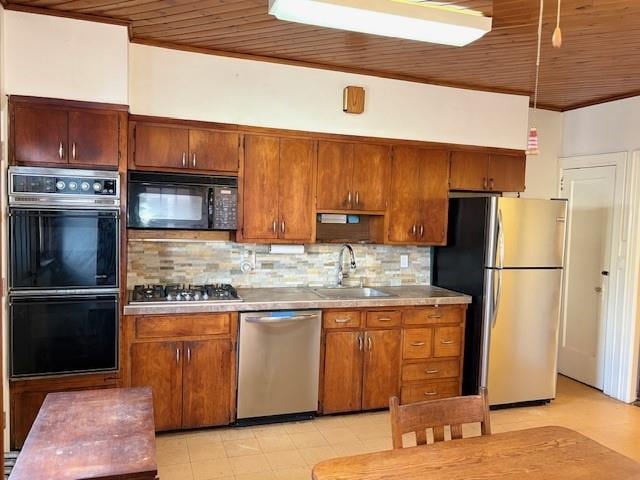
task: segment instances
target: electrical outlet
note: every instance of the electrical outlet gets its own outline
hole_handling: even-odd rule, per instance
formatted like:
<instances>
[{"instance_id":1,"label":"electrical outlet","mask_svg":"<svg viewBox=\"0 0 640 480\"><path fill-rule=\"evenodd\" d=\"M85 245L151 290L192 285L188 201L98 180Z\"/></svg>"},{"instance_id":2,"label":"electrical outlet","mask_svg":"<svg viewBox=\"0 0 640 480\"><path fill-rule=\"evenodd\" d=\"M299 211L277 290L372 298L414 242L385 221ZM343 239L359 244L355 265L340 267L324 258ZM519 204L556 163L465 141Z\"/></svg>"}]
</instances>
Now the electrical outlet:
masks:
<instances>
[{"instance_id":1,"label":"electrical outlet","mask_svg":"<svg viewBox=\"0 0 640 480\"><path fill-rule=\"evenodd\" d=\"M403 268L408 268L409 266L409 256L406 254L402 254L404 255L400 255L400 267Z\"/></svg>"}]
</instances>

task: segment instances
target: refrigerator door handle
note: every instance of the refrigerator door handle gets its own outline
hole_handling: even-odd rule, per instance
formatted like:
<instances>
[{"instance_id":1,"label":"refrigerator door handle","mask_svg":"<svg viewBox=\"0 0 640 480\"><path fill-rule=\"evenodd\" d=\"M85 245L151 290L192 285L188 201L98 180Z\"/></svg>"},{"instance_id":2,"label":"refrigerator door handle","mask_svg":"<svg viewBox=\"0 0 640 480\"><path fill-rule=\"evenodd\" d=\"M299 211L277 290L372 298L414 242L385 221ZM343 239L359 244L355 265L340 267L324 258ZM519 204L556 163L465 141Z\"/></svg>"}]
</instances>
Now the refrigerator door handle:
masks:
<instances>
[{"instance_id":1,"label":"refrigerator door handle","mask_svg":"<svg viewBox=\"0 0 640 480\"><path fill-rule=\"evenodd\" d=\"M493 302L493 311L492 320L491 324L494 329L496 324L500 304L502 287L502 281L503 271L504 270L500 269L496 271L498 275L496 290Z\"/></svg>"},{"instance_id":2,"label":"refrigerator door handle","mask_svg":"<svg viewBox=\"0 0 640 480\"><path fill-rule=\"evenodd\" d=\"M497 225L498 230L497 253L498 262L497 268L504 268L504 247L505 243L504 238L504 228L502 210L498 208L498 227Z\"/></svg>"}]
</instances>

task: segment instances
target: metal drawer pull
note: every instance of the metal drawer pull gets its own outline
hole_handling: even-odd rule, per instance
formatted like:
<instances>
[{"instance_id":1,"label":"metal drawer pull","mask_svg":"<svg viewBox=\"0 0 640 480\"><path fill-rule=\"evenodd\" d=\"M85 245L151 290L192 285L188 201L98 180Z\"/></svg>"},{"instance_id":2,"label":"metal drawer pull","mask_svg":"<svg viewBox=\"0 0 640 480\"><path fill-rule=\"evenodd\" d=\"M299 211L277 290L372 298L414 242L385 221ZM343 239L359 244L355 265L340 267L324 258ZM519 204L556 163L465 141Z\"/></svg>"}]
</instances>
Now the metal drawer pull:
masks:
<instances>
[{"instance_id":1,"label":"metal drawer pull","mask_svg":"<svg viewBox=\"0 0 640 480\"><path fill-rule=\"evenodd\" d=\"M392 321L392 319L388 317L381 317L377 319L379 320L377 321L385 322Z\"/></svg>"},{"instance_id":2,"label":"metal drawer pull","mask_svg":"<svg viewBox=\"0 0 640 480\"><path fill-rule=\"evenodd\" d=\"M424 346L425 344L425 342L420 341L418 342L413 342L412 341L411 346L416 346L416 347L420 346Z\"/></svg>"},{"instance_id":3,"label":"metal drawer pull","mask_svg":"<svg viewBox=\"0 0 640 480\"><path fill-rule=\"evenodd\" d=\"M437 369L430 369L432 370L427 369L426 371L425 369L425 373L430 374L435 374L439 372L439 370Z\"/></svg>"},{"instance_id":4,"label":"metal drawer pull","mask_svg":"<svg viewBox=\"0 0 640 480\"><path fill-rule=\"evenodd\" d=\"M448 345L453 344L456 342L453 340L441 340L441 344Z\"/></svg>"},{"instance_id":5,"label":"metal drawer pull","mask_svg":"<svg viewBox=\"0 0 640 480\"><path fill-rule=\"evenodd\" d=\"M438 392L436 391L434 392L424 392L424 396L433 396L438 395Z\"/></svg>"},{"instance_id":6,"label":"metal drawer pull","mask_svg":"<svg viewBox=\"0 0 640 480\"><path fill-rule=\"evenodd\" d=\"M337 318L333 321L336 323L337 323L341 324L350 322L350 319L348 318Z\"/></svg>"},{"instance_id":7,"label":"metal drawer pull","mask_svg":"<svg viewBox=\"0 0 640 480\"><path fill-rule=\"evenodd\" d=\"M442 318L442 315L440 314L431 314L433 315L428 315L427 319L428 318Z\"/></svg>"}]
</instances>

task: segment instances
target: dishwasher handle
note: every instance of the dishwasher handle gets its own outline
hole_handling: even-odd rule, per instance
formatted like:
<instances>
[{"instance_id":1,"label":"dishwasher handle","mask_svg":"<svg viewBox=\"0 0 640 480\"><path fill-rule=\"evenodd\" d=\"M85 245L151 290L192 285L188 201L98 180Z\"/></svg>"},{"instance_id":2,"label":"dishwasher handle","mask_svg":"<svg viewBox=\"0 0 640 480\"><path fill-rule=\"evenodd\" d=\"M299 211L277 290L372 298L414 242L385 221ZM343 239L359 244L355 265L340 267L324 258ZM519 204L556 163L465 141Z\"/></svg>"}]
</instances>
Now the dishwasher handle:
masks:
<instances>
[{"instance_id":1,"label":"dishwasher handle","mask_svg":"<svg viewBox=\"0 0 640 480\"><path fill-rule=\"evenodd\" d=\"M260 317L247 317L243 318L249 323L264 324L274 324L281 323L318 318L318 314L313 313L311 314L301 314L279 317L264 316Z\"/></svg>"}]
</instances>

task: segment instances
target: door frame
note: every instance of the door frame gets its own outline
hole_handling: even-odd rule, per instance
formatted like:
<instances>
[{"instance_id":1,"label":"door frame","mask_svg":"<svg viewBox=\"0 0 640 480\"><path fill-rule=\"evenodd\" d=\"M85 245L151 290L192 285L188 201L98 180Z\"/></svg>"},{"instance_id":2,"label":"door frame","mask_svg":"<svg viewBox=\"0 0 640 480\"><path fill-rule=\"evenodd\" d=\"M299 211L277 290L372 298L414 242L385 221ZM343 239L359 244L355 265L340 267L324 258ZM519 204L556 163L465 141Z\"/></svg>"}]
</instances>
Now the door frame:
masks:
<instances>
[{"instance_id":1,"label":"door frame","mask_svg":"<svg viewBox=\"0 0 640 480\"><path fill-rule=\"evenodd\" d=\"M603 393L628 403L636 399L638 364L638 351L640 347L639 329L636 324L638 312L638 275L640 263L640 216L640 151L633 154L633 161L629 161L628 152L616 152L604 154L559 158L559 178L558 193L560 197L564 170L591 167L613 166L617 169L615 174L612 236L610 240L610 254L609 277L606 293L606 306L602 329L604 333L604 372Z\"/></svg>"}]
</instances>

